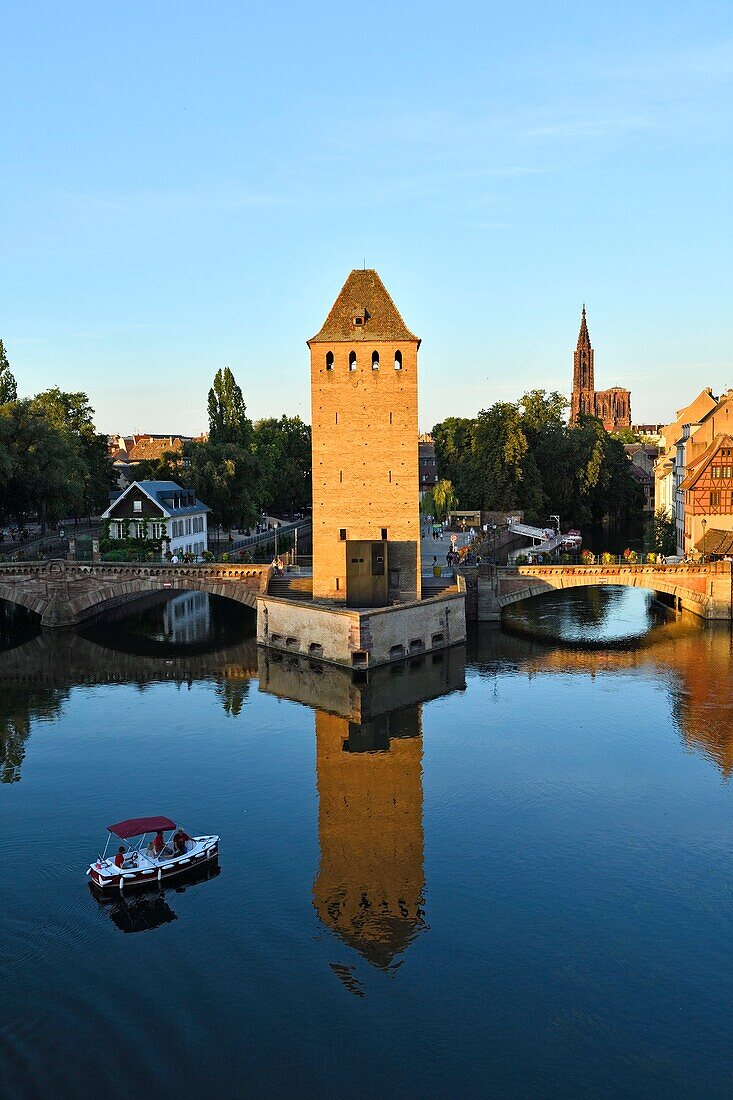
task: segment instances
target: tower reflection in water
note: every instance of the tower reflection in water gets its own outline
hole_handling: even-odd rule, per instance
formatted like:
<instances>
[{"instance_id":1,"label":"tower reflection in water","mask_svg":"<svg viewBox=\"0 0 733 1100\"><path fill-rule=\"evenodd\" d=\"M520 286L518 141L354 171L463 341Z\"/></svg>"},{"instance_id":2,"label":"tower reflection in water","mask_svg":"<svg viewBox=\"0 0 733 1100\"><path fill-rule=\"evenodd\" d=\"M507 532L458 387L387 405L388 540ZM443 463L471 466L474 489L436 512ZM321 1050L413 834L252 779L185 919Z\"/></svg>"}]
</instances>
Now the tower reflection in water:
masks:
<instances>
[{"instance_id":1,"label":"tower reflection in water","mask_svg":"<svg viewBox=\"0 0 733 1100\"><path fill-rule=\"evenodd\" d=\"M438 654L364 673L312 664L299 658L279 659L273 654L261 650L259 665L260 689L311 706L315 715L320 863L313 886L313 902L321 922L375 966L387 970L425 927L422 756L422 702L465 687L465 648L457 647ZM333 968L348 983L348 976Z\"/></svg>"}]
</instances>

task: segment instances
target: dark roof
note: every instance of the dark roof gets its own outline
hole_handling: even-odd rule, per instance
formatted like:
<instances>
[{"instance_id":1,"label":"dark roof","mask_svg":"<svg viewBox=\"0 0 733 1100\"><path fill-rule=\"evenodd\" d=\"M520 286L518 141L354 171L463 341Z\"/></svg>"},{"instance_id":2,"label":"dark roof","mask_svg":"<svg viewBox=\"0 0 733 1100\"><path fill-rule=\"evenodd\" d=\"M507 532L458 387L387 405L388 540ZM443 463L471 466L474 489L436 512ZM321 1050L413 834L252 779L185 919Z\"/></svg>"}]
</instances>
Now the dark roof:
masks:
<instances>
[{"instance_id":1,"label":"dark roof","mask_svg":"<svg viewBox=\"0 0 733 1100\"><path fill-rule=\"evenodd\" d=\"M407 327L377 272L370 269L356 269L350 273L319 332L309 342L352 342L356 340L407 341L420 343L419 339ZM357 316L362 318L362 324L354 323Z\"/></svg>"},{"instance_id":2,"label":"dark roof","mask_svg":"<svg viewBox=\"0 0 733 1100\"><path fill-rule=\"evenodd\" d=\"M125 489L115 494L110 494L111 501L107 511L124 496L125 496L136 486L142 489L144 493L167 513L169 517L196 514L210 511L209 507L194 497L193 504L174 506L172 498L179 494L190 494L191 490L185 489L173 481L142 480L133 482ZM102 518L106 516L105 511Z\"/></svg>"},{"instance_id":3,"label":"dark roof","mask_svg":"<svg viewBox=\"0 0 733 1100\"><path fill-rule=\"evenodd\" d=\"M707 556L733 556L733 531L724 531L716 529L711 529L706 531L702 540L697 544L696 549L698 552Z\"/></svg>"}]
</instances>

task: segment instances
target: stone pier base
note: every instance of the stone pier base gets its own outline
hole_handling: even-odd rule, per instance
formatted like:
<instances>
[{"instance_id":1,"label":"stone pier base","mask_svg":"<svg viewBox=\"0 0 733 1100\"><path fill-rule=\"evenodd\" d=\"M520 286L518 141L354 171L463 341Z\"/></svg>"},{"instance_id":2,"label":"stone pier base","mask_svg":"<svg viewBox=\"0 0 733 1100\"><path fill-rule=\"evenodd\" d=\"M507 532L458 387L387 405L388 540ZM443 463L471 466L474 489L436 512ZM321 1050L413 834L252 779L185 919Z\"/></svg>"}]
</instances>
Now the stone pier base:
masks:
<instances>
[{"instance_id":1,"label":"stone pier base","mask_svg":"<svg viewBox=\"0 0 733 1100\"><path fill-rule=\"evenodd\" d=\"M451 593L416 602L375 609L346 608L323 602L303 602L267 596L259 597L257 603L257 639L259 645L350 668L364 668L387 664L410 656L441 649L466 641L465 598L463 594Z\"/></svg>"}]
</instances>

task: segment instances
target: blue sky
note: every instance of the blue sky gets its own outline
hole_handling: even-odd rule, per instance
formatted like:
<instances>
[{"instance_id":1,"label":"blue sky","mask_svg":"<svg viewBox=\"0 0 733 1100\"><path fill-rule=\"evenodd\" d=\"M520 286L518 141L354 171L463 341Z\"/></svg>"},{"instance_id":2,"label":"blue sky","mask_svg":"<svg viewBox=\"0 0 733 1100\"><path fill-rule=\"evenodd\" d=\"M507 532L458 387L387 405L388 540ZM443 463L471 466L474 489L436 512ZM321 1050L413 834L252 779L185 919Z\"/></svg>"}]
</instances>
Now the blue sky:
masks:
<instances>
[{"instance_id":1,"label":"blue sky","mask_svg":"<svg viewBox=\"0 0 733 1100\"><path fill-rule=\"evenodd\" d=\"M466 415L532 387L569 389L581 304L586 300L598 387L629 386L635 421L665 420L705 384L721 391L733 383L733 144L733 5L726 3L333 4L7 3L0 4L2 167L0 174L0 332L23 394L55 385L89 392L101 430L197 431L206 427L205 397L215 370L232 367L254 418L286 412L309 419L307 348L351 267L377 267L409 326L421 336L421 428L451 414Z\"/></svg>"}]
</instances>

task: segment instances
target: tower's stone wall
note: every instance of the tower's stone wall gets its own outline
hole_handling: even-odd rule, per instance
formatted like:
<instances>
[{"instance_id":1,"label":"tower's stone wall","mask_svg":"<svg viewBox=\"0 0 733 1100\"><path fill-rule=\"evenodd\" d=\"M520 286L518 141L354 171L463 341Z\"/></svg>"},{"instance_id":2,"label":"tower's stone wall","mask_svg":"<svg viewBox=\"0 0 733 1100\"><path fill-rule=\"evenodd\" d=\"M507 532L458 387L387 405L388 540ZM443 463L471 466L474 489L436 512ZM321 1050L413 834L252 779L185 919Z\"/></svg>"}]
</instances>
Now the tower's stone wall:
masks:
<instances>
[{"instance_id":1,"label":"tower's stone wall","mask_svg":"<svg viewBox=\"0 0 733 1100\"><path fill-rule=\"evenodd\" d=\"M353 272L331 314L349 291L354 304L353 338L343 339L343 327L336 331L341 340L329 337L328 325L309 342L311 362L313 481L313 597L340 600L346 599L346 540L380 541L387 530L390 598L402 602L420 598L417 351L420 341L407 331L397 313L386 320L405 338L385 339L384 312L395 308L375 272ZM372 293L368 309L359 309L361 293ZM349 325L347 311L341 309L340 326ZM394 369L399 356L402 369ZM376 352L379 366L372 363ZM372 280L362 292L368 276Z\"/></svg>"}]
</instances>

